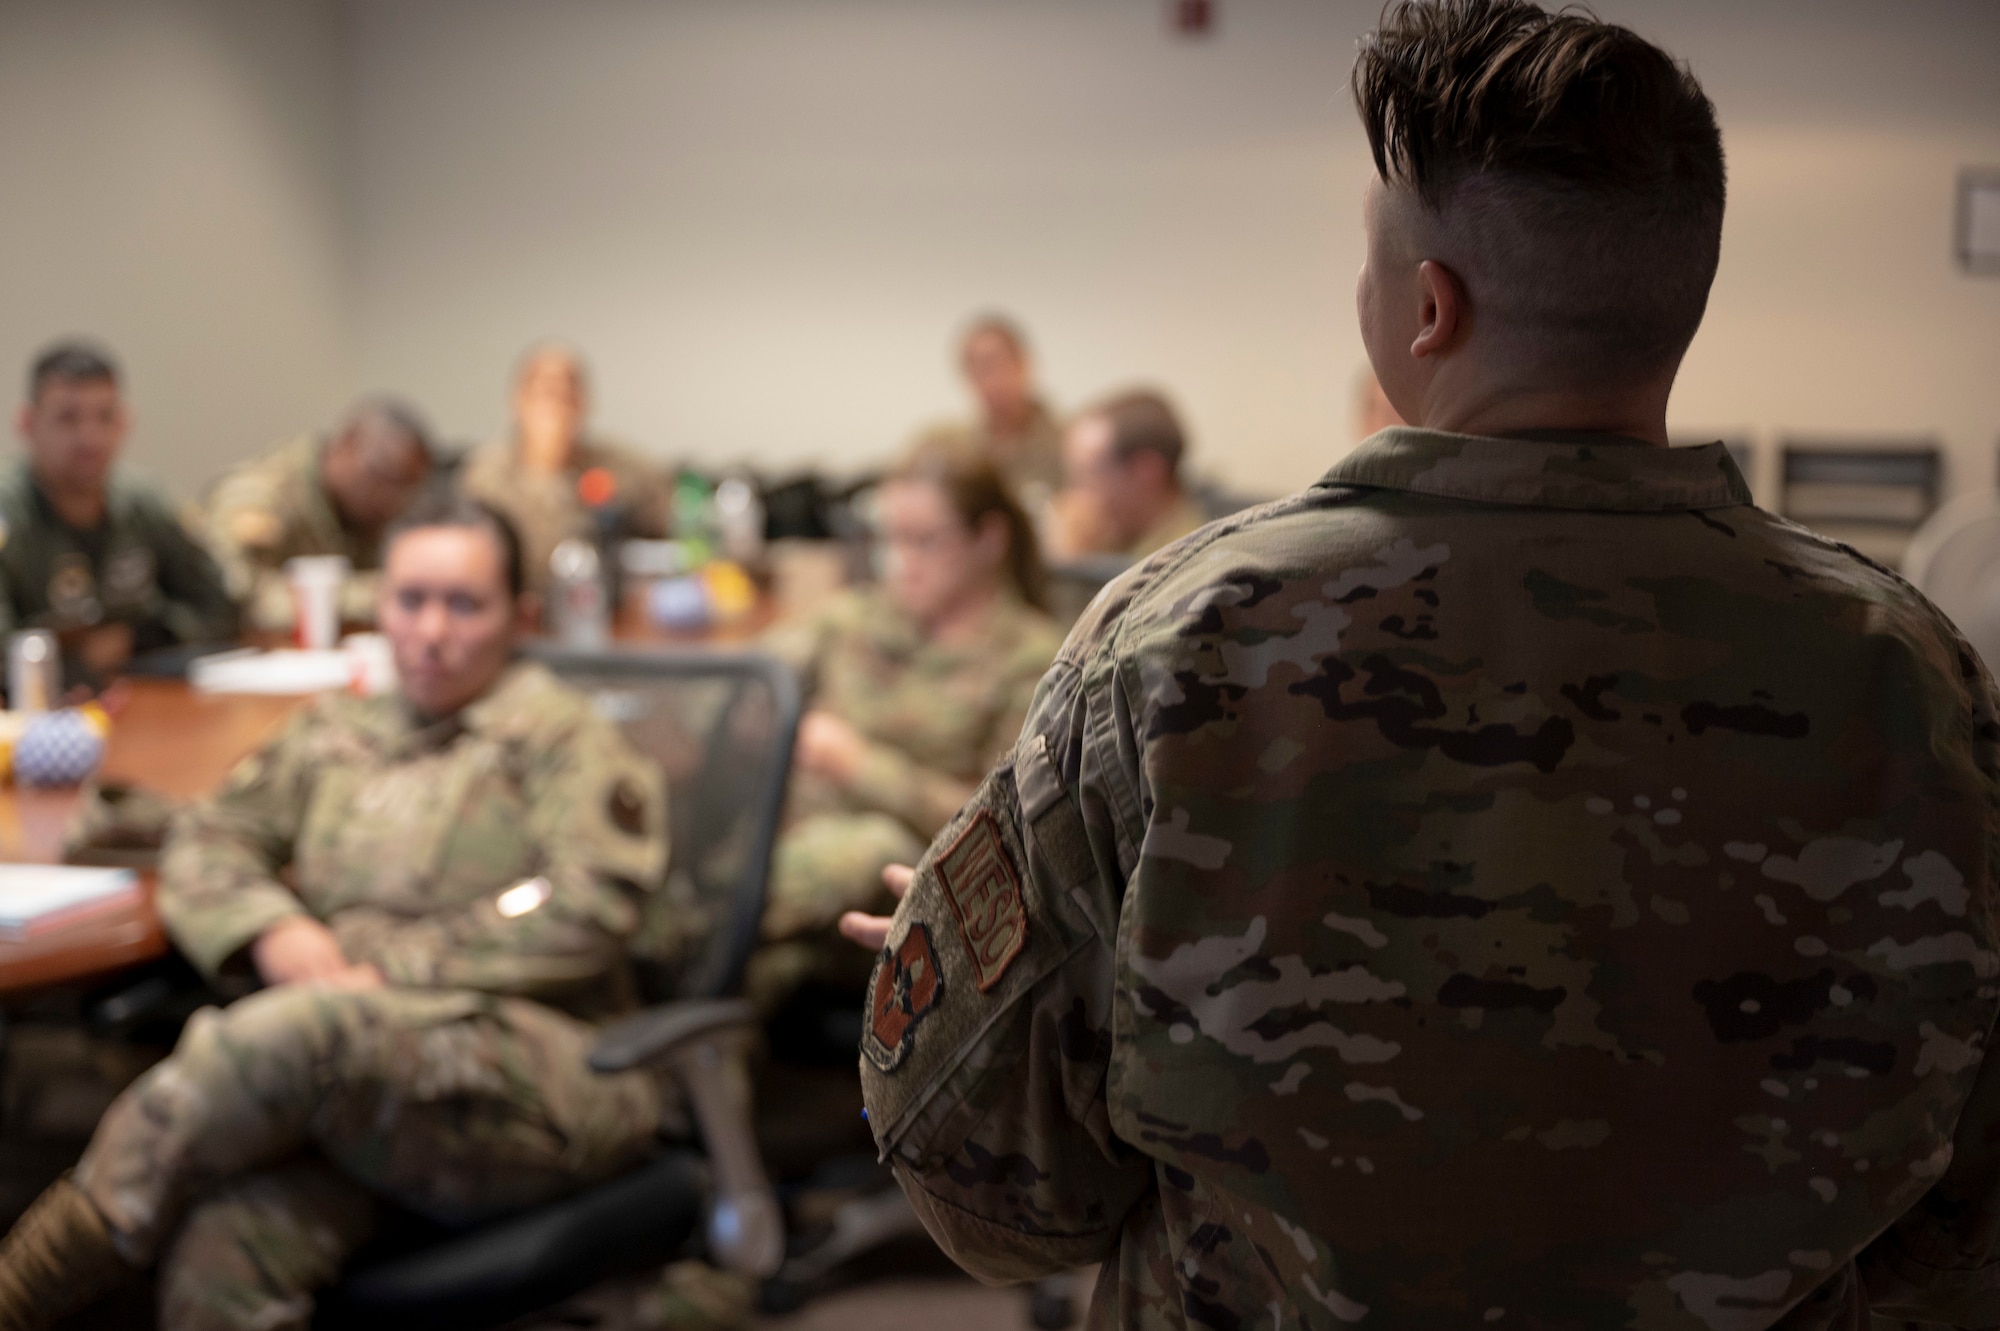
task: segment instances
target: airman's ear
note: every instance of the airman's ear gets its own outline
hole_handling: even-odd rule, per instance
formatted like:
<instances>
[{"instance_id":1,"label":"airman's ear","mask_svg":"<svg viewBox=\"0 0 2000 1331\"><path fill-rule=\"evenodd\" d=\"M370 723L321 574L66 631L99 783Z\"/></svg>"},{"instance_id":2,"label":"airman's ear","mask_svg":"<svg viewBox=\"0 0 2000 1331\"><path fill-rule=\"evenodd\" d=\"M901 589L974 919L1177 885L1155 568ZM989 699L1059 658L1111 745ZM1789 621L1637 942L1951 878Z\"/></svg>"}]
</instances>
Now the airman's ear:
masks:
<instances>
[{"instance_id":1,"label":"airman's ear","mask_svg":"<svg viewBox=\"0 0 2000 1331\"><path fill-rule=\"evenodd\" d=\"M1448 351L1461 343L1469 328L1469 305L1464 284L1457 274L1437 260L1424 260L1418 267L1420 298L1419 332L1409 348L1413 357L1421 359Z\"/></svg>"}]
</instances>

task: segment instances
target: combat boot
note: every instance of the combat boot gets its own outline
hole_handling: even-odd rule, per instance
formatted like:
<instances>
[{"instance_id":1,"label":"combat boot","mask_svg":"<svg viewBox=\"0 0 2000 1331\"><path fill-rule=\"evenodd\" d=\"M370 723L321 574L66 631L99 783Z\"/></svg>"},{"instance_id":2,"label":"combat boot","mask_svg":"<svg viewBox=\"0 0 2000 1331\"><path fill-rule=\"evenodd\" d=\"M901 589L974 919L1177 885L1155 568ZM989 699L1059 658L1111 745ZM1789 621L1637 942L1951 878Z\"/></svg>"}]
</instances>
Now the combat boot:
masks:
<instances>
[{"instance_id":1,"label":"combat boot","mask_svg":"<svg viewBox=\"0 0 2000 1331\"><path fill-rule=\"evenodd\" d=\"M92 1303L137 1272L114 1250L110 1230L95 1207L66 1173L37 1198L0 1243L0 1331L42 1331L67 1315Z\"/></svg>"}]
</instances>

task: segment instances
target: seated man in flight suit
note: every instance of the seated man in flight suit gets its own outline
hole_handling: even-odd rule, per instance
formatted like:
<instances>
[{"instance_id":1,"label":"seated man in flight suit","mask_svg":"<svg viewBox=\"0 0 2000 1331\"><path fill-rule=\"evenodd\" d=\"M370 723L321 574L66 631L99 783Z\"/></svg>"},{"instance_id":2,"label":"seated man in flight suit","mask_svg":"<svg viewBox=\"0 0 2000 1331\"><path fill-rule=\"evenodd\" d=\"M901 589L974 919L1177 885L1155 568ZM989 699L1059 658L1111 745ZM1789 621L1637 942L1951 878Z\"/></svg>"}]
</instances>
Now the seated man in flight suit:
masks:
<instances>
[{"instance_id":1,"label":"seated man in flight suit","mask_svg":"<svg viewBox=\"0 0 2000 1331\"><path fill-rule=\"evenodd\" d=\"M430 494L387 533L378 619L394 648L399 689L386 697L328 694L301 708L279 735L238 767L216 797L184 814L167 844L157 903L176 945L208 975L250 969L266 987L224 1009L197 1013L175 1050L112 1104L77 1168L38 1199L0 1247L0 1328L46 1327L123 1276L159 1265L163 1327L306 1328L314 1298L370 1233L379 1197L454 1223L535 1205L635 1164L683 1117L675 1089L647 1070L600 1076L585 1065L599 1022L635 1004L622 941L637 925L641 897L661 880L668 852L661 776L574 690L513 652L530 614L515 535L496 513L464 497Z\"/></svg>"}]
</instances>

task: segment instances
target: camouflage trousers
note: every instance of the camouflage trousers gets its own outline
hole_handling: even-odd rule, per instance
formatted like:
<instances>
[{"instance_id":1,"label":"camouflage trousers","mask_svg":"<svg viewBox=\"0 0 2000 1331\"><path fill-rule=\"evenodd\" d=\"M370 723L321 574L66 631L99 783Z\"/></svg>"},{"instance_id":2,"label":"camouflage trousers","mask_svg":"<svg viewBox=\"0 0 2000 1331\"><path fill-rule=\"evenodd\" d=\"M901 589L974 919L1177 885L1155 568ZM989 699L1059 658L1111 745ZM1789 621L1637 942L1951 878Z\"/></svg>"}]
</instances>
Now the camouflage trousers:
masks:
<instances>
[{"instance_id":1,"label":"camouflage trousers","mask_svg":"<svg viewBox=\"0 0 2000 1331\"><path fill-rule=\"evenodd\" d=\"M373 1229L377 1200L383 1198L440 1221L460 1223L536 1205L627 1167L649 1154L662 1128L678 1126L679 1102L651 1073L597 1075L584 1062L596 1034L589 1026L536 1003L472 993L390 990L356 993L287 985L193 1017L172 1055L137 1081L108 1110L76 1170L77 1183L109 1223L123 1256L140 1268L159 1262L162 1328L306 1328L315 1290L328 1284Z\"/></svg>"},{"instance_id":2,"label":"camouflage trousers","mask_svg":"<svg viewBox=\"0 0 2000 1331\"><path fill-rule=\"evenodd\" d=\"M857 987L864 985L872 958L833 931L840 914L849 910L886 910L894 905L881 880L882 869L892 863L914 864L927 847L902 821L884 814L826 813L801 818L782 833L775 848L768 899L761 931L764 943L750 961L746 993L767 1016L807 979L854 979Z\"/></svg>"}]
</instances>

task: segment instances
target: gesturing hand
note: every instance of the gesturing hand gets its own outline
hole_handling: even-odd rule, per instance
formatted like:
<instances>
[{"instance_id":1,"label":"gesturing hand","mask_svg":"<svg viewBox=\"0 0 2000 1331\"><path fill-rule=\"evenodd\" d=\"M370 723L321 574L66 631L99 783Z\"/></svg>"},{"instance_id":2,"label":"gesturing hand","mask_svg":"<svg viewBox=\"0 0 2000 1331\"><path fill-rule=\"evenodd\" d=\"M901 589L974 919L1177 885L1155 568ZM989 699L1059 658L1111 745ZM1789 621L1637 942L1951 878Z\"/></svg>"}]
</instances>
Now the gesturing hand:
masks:
<instances>
[{"instance_id":1,"label":"gesturing hand","mask_svg":"<svg viewBox=\"0 0 2000 1331\"><path fill-rule=\"evenodd\" d=\"M853 942L872 952L884 947L892 921L890 917L874 915L857 911L849 911L840 916L838 927L841 934ZM913 867L901 865L888 865L883 871L883 880L891 894L899 900L905 895L914 876Z\"/></svg>"}]
</instances>

